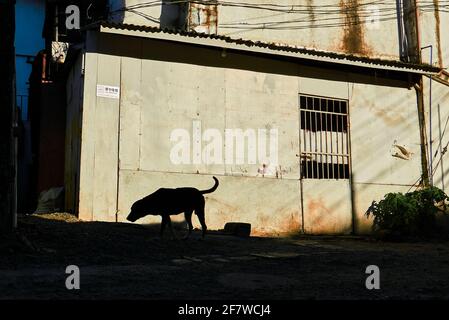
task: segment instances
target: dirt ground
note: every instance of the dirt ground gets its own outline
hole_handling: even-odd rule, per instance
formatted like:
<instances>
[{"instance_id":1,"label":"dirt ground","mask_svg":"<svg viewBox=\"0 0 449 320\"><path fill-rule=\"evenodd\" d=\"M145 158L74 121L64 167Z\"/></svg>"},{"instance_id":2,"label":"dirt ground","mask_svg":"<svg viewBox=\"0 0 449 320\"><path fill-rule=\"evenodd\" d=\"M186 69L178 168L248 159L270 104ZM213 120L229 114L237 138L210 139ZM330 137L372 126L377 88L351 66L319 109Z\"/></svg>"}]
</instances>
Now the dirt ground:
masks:
<instances>
[{"instance_id":1,"label":"dirt ground","mask_svg":"<svg viewBox=\"0 0 449 320\"><path fill-rule=\"evenodd\" d=\"M449 242L413 242L403 243L383 242L367 238L347 237L312 237L294 236L286 238L237 237L211 231L205 240L201 240L199 231L195 232L190 240L170 240L167 233L167 239L160 241L158 237L159 225L145 226L121 223L82 222L67 214L25 216L19 219L19 230L15 238L20 240L3 239L0 243L0 299L136 299L321 299L449 299ZM65 270L68 265L77 265L80 269L80 290L67 290L65 286L66 275ZM367 265L377 265L380 269L380 290L367 290L365 286Z\"/></svg>"}]
</instances>

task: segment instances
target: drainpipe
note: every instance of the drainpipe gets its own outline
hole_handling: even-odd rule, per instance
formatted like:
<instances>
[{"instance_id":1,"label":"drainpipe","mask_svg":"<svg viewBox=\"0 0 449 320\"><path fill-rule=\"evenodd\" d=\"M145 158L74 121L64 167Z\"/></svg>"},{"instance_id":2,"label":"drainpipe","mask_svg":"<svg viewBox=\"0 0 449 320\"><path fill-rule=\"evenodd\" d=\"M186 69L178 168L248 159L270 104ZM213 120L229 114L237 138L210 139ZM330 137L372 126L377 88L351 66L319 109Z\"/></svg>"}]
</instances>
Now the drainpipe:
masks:
<instances>
[{"instance_id":1,"label":"drainpipe","mask_svg":"<svg viewBox=\"0 0 449 320\"><path fill-rule=\"evenodd\" d=\"M422 74L419 78L418 83L414 85L416 91L417 99L417 106L420 136L421 154L422 180L422 185L427 188L430 184L429 179L428 152L426 134L426 125L424 109L424 96L423 77ZM422 64L422 60L420 46L421 41L420 40L419 15L418 8L416 0L413 1L415 13L416 43L417 62Z\"/></svg>"},{"instance_id":2,"label":"drainpipe","mask_svg":"<svg viewBox=\"0 0 449 320\"><path fill-rule=\"evenodd\" d=\"M423 186L425 187L429 186L429 177L427 153L427 143L425 131L426 131L425 125L424 106L423 83L423 79L421 75L418 82L418 83L414 85L415 91L416 89L417 101L418 116L420 136L421 156L422 182Z\"/></svg>"},{"instance_id":3,"label":"drainpipe","mask_svg":"<svg viewBox=\"0 0 449 320\"><path fill-rule=\"evenodd\" d=\"M439 159L441 169L442 187L443 192L445 191L444 176L443 156L442 140L441 123L440 104L438 104L438 108L437 109L438 113L439 133L439 147L440 161Z\"/></svg>"},{"instance_id":4,"label":"drainpipe","mask_svg":"<svg viewBox=\"0 0 449 320\"><path fill-rule=\"evenodd\" d=\"M429 169L430 175L429 180L430 178L430 185L433 186L433 150L432 129L432 78L430 75L429 80L429 157L430 165ZM421 48L421 57L422 55L422 50L426 49L430 49L430 64L433 65L433 48L432 44L427 46Z\"/></svg>"},{"instance_id":5,"label":"drainpipe","mask_svg":"<svg viewBox=\"0 0 449 320\"><path fill-rule=\"evenodd\" d=\"M407 61L407 44L406 38L404 32L403 16L402 12L403 8L402 4L402 0L396 0L397 20L398 28L399 48L400 59L403 61Z\"/></svg>"}]
</instances>

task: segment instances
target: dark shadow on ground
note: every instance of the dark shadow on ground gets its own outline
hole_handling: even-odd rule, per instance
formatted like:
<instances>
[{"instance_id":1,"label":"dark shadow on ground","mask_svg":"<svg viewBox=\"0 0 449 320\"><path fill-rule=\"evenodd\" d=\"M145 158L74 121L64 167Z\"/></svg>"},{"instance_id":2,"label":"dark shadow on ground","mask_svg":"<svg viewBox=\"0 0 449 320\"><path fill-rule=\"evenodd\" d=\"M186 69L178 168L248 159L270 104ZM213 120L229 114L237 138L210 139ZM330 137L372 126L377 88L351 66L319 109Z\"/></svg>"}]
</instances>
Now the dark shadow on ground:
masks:
<instances>
[{"instance_id":1,"label":"dark shadow on ground","mask_svg":"<svg viewBox=\"0 0 449 320\"><path fill-rule=\"evenodd\" d=\"M449 263L449 243L386 243L363 238L341 237L240 238L212 231L201 241L201 231L195 231L190 240L159 240L159 223L145 226L127 223L82 222L66 214L51 215L20 217L16 240L0 241L0 298L59 299L129 299L134 298L157 299L376 299L422 299L449 298L449 279L446 274ZM68 291L65 286L65 268L69 265L79 265L81 276L81 291ZM366 270L367 265L378 265L381 271L381 290L371 291L365 288Z\"/></svg>"},{"instance_id":2,"label":"dark shadow on ground","mask_svg":"<svg viewBox=\"0 0 449 320\"><path fill-rule=\"evenodd\" d=\"M67 214L52 214L50 215L31 215L22 217L19 221L18 232L28 240L31 245L21 247L16 245L9 254L15 261L22 260L32 262L37 255L39 262L56 263L73 263L75 259L78 263L95 264L164 262L185 256L214 254L219 255L227 253L230 249L235 248L235 254L252 254L252 246L240 246L241 241L249 243L271 242L276 240L265 238L241 238L225 234L224 232L209 230L204 240L201 237L201 230L195 229L189 239L183 241L182 237L186 234L183 223L172 223L179 240L173 240L167 226L164 234L164 238L160 240L160 223L142 225L129 223L93 222L83 222ZM28 253L23 255L19 253Z\"/></svg>"}]
</instances>

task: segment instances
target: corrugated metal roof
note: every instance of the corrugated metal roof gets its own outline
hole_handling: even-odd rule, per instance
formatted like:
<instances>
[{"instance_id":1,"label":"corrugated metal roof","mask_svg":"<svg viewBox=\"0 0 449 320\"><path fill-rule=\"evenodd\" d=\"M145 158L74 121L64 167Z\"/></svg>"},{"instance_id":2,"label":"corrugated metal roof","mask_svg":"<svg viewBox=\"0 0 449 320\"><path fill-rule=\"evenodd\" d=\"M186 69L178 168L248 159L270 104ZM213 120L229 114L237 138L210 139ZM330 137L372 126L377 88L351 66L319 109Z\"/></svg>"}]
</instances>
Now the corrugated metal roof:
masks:
<instances>
[{"instance_id":1,"label":"corrugated metal roof","mask_svg":"<svg viewBox=\"0 0 449 320\"><path fill-rule=\"evenodd\" d=\"M427 64L416 64L393 60L389 60L359 56L318 50L282 44L231 38L227 36L162 29L155 27L127 24L113 23L103 21L87 27L88 29L97 28L102 32L112 33L172 41L223 48L261 53L324 62L340 64L365 68L388 70L403 72L433 75L440 73L441 69Z\"/></svg>"}]
</instances>

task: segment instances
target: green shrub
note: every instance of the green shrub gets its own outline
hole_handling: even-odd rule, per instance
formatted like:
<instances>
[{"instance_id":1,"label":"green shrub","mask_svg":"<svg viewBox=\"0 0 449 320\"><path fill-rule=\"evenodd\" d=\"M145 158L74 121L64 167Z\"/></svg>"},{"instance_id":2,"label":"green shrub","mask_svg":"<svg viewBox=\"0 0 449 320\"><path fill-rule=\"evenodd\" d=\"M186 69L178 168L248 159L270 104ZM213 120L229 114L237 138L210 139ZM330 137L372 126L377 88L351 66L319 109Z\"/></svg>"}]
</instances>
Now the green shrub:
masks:
<instances>
[{"instance_id":1,"label":"green shrub","mask_svg":"<svg viewBox=\"0 0 449 320\"><path fill-rule=\"evenodd\" d=\"M436 222L436 216L438 212L445 211L445 201L449 200L448 196L441 190L436 187L430 187L404 194L400 193L389 193L379 202L373 201L366 213L367 216L373 215L374 219L373 224L373 232L384 232L401 236L418 236L431 237L437 235L439 232Z\"/></svg>"}]
</instances>

